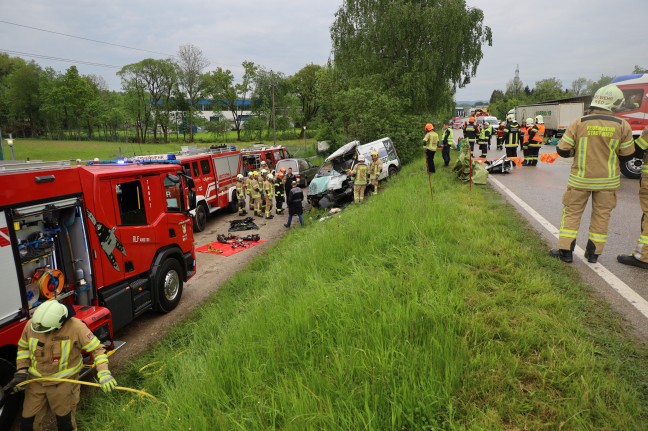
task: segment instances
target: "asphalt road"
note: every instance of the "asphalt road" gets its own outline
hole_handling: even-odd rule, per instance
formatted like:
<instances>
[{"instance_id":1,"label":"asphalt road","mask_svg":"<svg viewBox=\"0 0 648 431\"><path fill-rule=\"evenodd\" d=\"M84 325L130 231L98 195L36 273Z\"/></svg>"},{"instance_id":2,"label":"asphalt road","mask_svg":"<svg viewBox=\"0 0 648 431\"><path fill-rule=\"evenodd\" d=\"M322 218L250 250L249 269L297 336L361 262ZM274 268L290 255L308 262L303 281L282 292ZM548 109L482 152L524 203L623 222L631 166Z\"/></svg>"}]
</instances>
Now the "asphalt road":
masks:
<instances>
[{"instance_id":1,"label":"asphalt road","mask_svg":"<svg viewBox=\"0 0 648 431\"><path fill-rule=\"evenodd\" d=\"M645 341L648 340L648 315L645 302L648 298L648 271L620 264L616 259L617 255L631 253L640 233L641 211L638 198L639 181L628 179L622 176L621 186L617 193L617 206L613 212L609 226L608 241L597 265L590 264L576 257L573 264L593 288L595 292L609 302L631 326L633 332ZM521 166L514 168L510 174L494 174L489 176L491 187L503 195L529 222L547 242L547 250L557 247L557 238L548 229L547 224L532 215L527 206L536 212L557 230L560 225L562 210L562 197L566 188L569 172L573 159L558 158L553 164L539 162L536 167ZM591 208L589 204L582 218L576 245L582 249L586 247ZM505 154L503 150L496 150L494 138L487 158L497 158ZM624 296L619 293L619 286L624 284L630 288L630 294ZM555 146L543 145L541 153L555 153ZM520 201L506 193L499 184L512 192ZM633 291L640 296L633 299ZM614 281L615 275L622 283ZM475 153L480 154L476 148Z\"/></svg>"}]
</instances>

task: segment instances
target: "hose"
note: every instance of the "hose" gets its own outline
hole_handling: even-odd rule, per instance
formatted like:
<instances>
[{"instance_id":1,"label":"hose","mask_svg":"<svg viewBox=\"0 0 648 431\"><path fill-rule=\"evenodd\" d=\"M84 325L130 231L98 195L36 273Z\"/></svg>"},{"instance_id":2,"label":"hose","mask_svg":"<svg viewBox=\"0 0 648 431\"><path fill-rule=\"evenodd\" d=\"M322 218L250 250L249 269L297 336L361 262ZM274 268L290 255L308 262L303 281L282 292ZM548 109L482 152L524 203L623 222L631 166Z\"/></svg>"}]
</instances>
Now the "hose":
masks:
<instances>
[{"instance_id":1,"label":"hose","mask_svg":"<svg viewBox=\"0 0 648 431\"><path fill-rule=\"evenodd\" d=\"M61 382L71 383L95 387L101 388L101 385L97 383L70 379L60 378L43 377L41 378L37 378L29 379L16 385L16 387L26 386L26 385L31 383L40 381ZM159 403L165 404L152 395L144 391L136 389L125 387L117 386L113 389L135 393L145 396Z\"/></svg>"}]
</instances>

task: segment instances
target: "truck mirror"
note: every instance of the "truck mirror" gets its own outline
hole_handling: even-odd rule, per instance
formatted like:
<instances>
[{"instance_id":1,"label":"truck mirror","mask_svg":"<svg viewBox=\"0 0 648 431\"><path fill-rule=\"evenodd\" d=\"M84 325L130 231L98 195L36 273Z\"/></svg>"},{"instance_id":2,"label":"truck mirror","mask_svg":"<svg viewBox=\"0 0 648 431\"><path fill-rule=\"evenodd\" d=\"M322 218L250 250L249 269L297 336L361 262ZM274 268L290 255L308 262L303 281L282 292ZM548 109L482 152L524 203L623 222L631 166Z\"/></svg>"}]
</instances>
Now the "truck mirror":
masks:
<instances>
[{"instance_id":1,"label":"truck mirror","mask_svg":"<svg viewBox=\"0 0 648 431\"><path fill-rule=\"evenodd\" d=\"M175 184L177 184L180 182L180 178L176 175L171 174L167 174L167 179L168 179Z\"/></svg>"},{"instance_id":2,"label":"truck mirror","mask_svg":"<svg viewBox=\"0 0 648 431\"><path fill-rule=\"evenodd\" d=\"M197 199L195 190L191 189L188 193L189 205L189 211L190 211L194 210L197 206Z\"/></svg>"}]
</instances>

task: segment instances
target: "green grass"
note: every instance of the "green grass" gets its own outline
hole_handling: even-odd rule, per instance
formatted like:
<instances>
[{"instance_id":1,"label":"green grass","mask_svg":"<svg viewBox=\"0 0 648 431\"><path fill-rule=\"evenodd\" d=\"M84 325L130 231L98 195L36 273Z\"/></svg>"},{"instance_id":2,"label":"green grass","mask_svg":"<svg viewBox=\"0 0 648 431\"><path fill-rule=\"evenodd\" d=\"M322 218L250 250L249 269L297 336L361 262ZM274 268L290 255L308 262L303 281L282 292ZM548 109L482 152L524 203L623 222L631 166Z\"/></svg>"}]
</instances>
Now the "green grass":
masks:
<instances>
[{"instance_id":1,"label":"green grass","mask_svg":"<svg viewBox=\"0 0 648 431\"><path fill-rule=\"evenodd\" d=\"M532 228L491 188L460 185L444 167L432 177L434 196L430 196L423 161L406 166L381 195L321 223L308 217L306 229L294 229L279 243L251 263L153 349L116 376L120 385L140 388L157 396L162 404L124 394L94 396L82 403L78 419L81 429L114 430L253 430L276 429L299 430L543 430L643 430L648 422L648 352L627 336L622 320L590 295L590 288L582 282L574 269L547 256L547 247Z\"/></svg>"},{"instance_id":2,"label":"green grass","mask_svg":"<svg viewBox=\"0 0 648 431\"><path fill-rule=\"evenodd\" d=\"M14 139L15 160L36 160L51 161L80 159L85 160L91 160L97 157L103 160L108 160L126 156L156 154L180 151L180 147L190 143L173 141L167 144L144 144L121 142L87 141L60 141L33 139ZM312 139L305 142L301 140L294 140L278 141L277 144L285 146L297 157L309 157L316 154L316 143ZM245 148L253 145L253 142L240 142L232 141L228 145L234 145L238 148ZM11 160L11 151L5 141L3 146L4 160ZM211 144L197 143L195 146L208 148ZM265 145L272 145L273 141L266 141Z\"/></svg>"}]
</instances>

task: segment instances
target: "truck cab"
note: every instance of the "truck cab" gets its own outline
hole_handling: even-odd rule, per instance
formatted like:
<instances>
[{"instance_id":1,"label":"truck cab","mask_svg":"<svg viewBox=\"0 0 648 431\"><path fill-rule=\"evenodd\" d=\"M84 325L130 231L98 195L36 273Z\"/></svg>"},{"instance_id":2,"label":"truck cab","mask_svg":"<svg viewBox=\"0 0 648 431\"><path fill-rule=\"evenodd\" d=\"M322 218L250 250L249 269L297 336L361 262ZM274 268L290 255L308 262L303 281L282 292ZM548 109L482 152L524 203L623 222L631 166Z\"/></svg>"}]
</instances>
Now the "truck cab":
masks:
<instances>
[{"instance_id":1,"label":"truck cab","mask_svg":"<svg viewBox=\"0 0 648 431\"><path fill-rule=\"evenodd\" d=\"M632 128L633 135L636 139L648 125L648 74L635 74L615 77L612 81L623 93L625 98L625 103L615 115L626 120ZM637 179L640 178L643 165L643 151L635 144L635 156L630 160L621 164L621 170L625 177Z\"/></svg>"}]
</instances>

